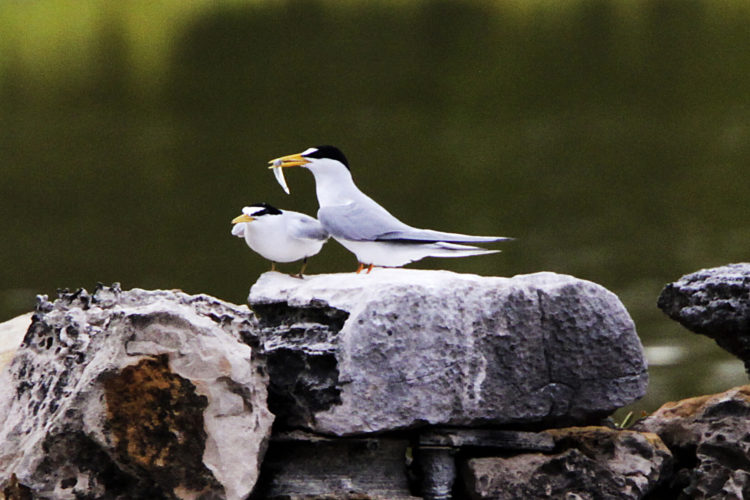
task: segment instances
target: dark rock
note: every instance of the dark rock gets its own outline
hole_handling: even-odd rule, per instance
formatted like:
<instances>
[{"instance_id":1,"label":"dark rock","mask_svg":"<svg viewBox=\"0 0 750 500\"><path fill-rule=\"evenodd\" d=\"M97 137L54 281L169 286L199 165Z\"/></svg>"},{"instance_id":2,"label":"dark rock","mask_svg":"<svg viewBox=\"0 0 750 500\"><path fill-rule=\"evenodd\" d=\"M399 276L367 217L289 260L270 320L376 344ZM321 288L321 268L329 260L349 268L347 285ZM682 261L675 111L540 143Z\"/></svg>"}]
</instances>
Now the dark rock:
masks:
<instances>
[{"instance_id":1,"label":"dark rock","mask_svg":"<svg viewBox=\"0 0 750 500\"><path fill-rule=\"evenodd\" d=\"M32 322L11 364L0 376L0 481L15 481L30 490L36 498L245 498L256 481L273 419L266 407L266 370L241 338L257 334L255 320L247 307L235 306L204 295L192 296L179 292L134 290L123 291L117 286L99 287L92 296L85 291L63 292L53 304L41 297Z\"/></svg>"},{"instance_id":2,"label":"dark rock","mask_svg":"<svg viewBox=\"0 0 750 500\"><path fill-rule=\"evenodd\" d=\"M455 448L469 447L519 451L552 451L555 446L554 439L546 432L529 432L491 429L454 429L444 428L442 429L432 429L419 434L419 444L423 446L449 446Z\"/></svg>"},{"instance_id":3,"label":"dark rock","mask_svg":"<svg viewBox=\"0 0 750 500\"><path fill-rule=\"evenodd\" d=\"M664 312L690 330L713 338L718 345L741 359L750 375L750 263L741 263L703 270L684 276L677 281L666 286L661 293L657 304Z\"/></svg>"},{"instance_id":4,"label":"dark rock","mask_svg":"<svg viewBox=\"0 0 750 500\"><path fill-rule=\"evenodd\" d=\"M455 459L455 448L444 446L420 446L418 451L422 480L421 495L426 500L450 500L452 497L457 471Z\"/></svg>"},{"instance_id":5,"label":"dark rock","mask_svg":"<svg viewBox=\"0 0 750 500\"><path fill-rule=\"evenodd\" d=\"M253 499L286 500L322 499L341 500L346 499L417 500L410 493L406 466L408 441L402 438L383 437L379 438L345 438L331 439L300 432L276 434L271 442L265 459L260 483L253 495Z\"/></svg>"},{"instance_id":6,"label":"dark rock","mask_svg":"<svg viewBox=\"0 0 750 500\"><path fill-rule=\"evenodd\" d=\"M433 428L419 432L418 444L415 452L416 466L422 477L422 486L421 493L425 499L434 500L450 499L455 488L454 484L456 476L456 455L473 456L477 453L509 455L521 451L552 451L555 447L554 439L547 433L489 429Z\"/></svg>"},{"instance_id":7,"label":"dark rock","mask_svg":"<svg viewBox=\"0 0 750 500\"><path fill-rule=\"evenodd\" d=\"M553 429L547 432L555 441L557 453L552 454L528 453L503 458L497 457L473 458L466 460L462 467L462 475L468 496L473 499L513 499L524 500L533 498L602 499L640 499L653 490L659 482L669 475L671 468L671 456L667 448L655 434L615 430L602 427Z\"/></svg>"},{"instance_id":8,"label":"dark rock","mask_svg":"<svg viewBox=\"0 0 750 500\"><path fill-rule=\"evenodd\" d=\"M313 419L316 412L324 411L336 404L341 404L337 362L335 354L335 338L349 316L347 312L319 305L313 302L313 306L308 308L289 307L287 303L255 304L254 310L259 320L258 325L260 338L266 339L262 347L269 375L269 409L277 416L278 420L290 427L299 427ZM276 331L286 332L283 336L273 336Z\"/></svg>"},{"instance_id":9,"label":"dark rock","mask_svg":"<svg viewBox=\"0 0 750 500\"><path fill-rule=\"evenodd\" d=\"M735 499L750 498L750 384L719 394L692 398L676 402L667 403L651 415L635 424L632 428L657 433L674 455L676 472L670 483L661 488L662 498L702 499L717 498Z\"/></svg>"},{"instance_id":10,"label":"dark rock","mask_svg":"<svg viewBox=\"0 0 750 500\"><path fill-rule=\"evenodd\" d=\"M0 490L2 493L2 500L33 500L33 493L31 489L19 482L15 474L11 474L9 478L4 481L0 486Z\"/></svg>"},{"instance_id":11,"label":"dark rock","mask_svg":"<svg viewBox=\"0 0 750 500\"><path fill-rule=\"evenodd\" d=\"M344 274L309 276L304 281L276 273L265 273L251 289L249 300L252 309L258 314L271 374L271 406L279 416L279 423L326 434L351 435L432 425L470 426L538 422L556 424L593 422L645 394L647 375L642 348L629 315L615 295L594 283L550 272L508 278L492 278L446 272L399 269L377 269L367 275Z\"/></svg>"}]
</instances>

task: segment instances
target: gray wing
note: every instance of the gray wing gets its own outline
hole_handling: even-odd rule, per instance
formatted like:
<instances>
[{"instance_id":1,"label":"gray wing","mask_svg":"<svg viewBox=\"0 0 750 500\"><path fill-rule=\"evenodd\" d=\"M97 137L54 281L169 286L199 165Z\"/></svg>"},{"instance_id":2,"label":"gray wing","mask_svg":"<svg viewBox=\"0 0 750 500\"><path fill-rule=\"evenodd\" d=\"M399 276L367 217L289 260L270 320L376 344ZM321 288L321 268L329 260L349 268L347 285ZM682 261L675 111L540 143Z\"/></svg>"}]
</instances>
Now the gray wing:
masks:
<instances>
[{"instance_id":1,"label":"gray wing","mask_svg":"<svg viewBox=\"0 0 750 500\"><path fill-rule=\"evenodd\" d=\"M382 235L396 231L410 230L410 226L404 224L378 205L374 203L354 203L340 206L326 207L321 207L318 212L318 217L322 225L332 236L357 241L375 241Z\"/></svg>"},{"instance_id":2,"label":"gray wing","mask_svg":"<svg viewBox=\"0 0 750 500\"><path fill-rule=\"evenodd\" d=\"M320 240L324 241L328 239L329 235L318 220L305 214L285 211L284 213L289 216L289 221L287 225L290 235L297 238L306 239Z\"/></svg>"},{"instance_id":3,"label":"gray wing","mask_svg":"<svg viewBox=\"0 0 750 500\"><path fill-rule=\"evenodd\" d=\"M415 228L400 221L380 206L373 203L359 203L333 207L323 207L318 212L319 220L332 236L358 241L375 241L379 240L398 241L439 242L473 243L501 241L509 238L489 236L475 236Z\"/></svg>"}]
</instances>

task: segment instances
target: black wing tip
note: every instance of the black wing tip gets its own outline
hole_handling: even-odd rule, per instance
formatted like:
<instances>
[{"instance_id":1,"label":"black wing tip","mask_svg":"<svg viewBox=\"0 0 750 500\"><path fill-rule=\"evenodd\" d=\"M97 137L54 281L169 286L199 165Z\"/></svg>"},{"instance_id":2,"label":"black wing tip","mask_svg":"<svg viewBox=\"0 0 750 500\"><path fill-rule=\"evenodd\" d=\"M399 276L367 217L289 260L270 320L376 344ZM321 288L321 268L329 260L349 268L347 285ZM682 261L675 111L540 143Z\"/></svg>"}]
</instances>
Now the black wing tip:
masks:
<instances>
[{"instance_id":1,"label":"black wing tip","mask_svg":"<svg viewBox=\"0 0 750 500\"><path fill-rule=\"evenodd\" d=\"M377 241L401 243L448 243L461 244L484 243L489 243L509 241L513 241L516 239L512 237L499 237L479 236L474 239L460 239L438 238L427 238L423 239L407 238L396 236L390 237L388 233L379 236L371 241Z\"/></svg>"}]
</instances>

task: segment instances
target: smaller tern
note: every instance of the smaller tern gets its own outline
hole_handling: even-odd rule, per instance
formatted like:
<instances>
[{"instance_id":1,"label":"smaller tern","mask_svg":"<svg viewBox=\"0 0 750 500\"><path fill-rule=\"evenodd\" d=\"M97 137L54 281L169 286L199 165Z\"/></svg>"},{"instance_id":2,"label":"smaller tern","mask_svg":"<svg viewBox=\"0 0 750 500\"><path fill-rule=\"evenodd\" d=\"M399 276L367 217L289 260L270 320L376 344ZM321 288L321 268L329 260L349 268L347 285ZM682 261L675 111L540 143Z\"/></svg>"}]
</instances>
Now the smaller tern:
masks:
<instances>
[{"instance_id":1,"label":"smaller tern","mask_svg":"<svg viewBox=\"0 0 750 500\"><path fill-rule=\"evenodd\" d=\"M495 253L500 250L490 250L467 244L503 241L511 238L491 236L476 236L415 228L400 221L362 191L354 184L347 159L338 148L331 146L316 146L297 154L280 157L269 162L280 184L283 176L280 172L281 168L299 166L306 168L311 171L315 179L317 196L319 203L318 218L324 229L342 245L356 255L359 262L358 274L366 265L368 274L374 266L385 267L399 267L426 257L462 257ZM288 190L284 182L281 186Z\"/></svg>"},{"instance_id":2,"label":"smaller tern","mask_svg":"<svg viewBox=\"0 0 750 500\"><path fill-rule=\"evenodd\" d=\"M271 270L275 271L275 262L284 263L303 260L302 266L298 274L293 276L302 278L307 264L307 259L319 252L329 236L320 223L314 218L298 212L278 209L266 203L260 203L244 207L241 215L232 220L232 235L243 238L251 249L270 261L272 265Z\"/></svg>"}]
</instances>

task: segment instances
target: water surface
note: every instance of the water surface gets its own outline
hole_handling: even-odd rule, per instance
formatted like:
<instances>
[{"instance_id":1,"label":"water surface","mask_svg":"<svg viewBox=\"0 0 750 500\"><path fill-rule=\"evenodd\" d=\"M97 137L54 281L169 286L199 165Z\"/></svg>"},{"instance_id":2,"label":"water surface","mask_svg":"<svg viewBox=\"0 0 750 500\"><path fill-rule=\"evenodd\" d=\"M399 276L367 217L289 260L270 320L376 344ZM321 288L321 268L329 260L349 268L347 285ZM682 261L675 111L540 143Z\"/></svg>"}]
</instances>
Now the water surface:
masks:
<instances>
[{"instance_id":1,"label":"water surface","mask_svg":"<svg viewBox=\"0 0 750 500\"><path fill-rule=\"evenodd\" d=\"M632 315L652 363L649 396L633 408L651 410L667 400L721 390L745 382L741 365L709 340L685 331L655 308L662 285L694 270L748 259L750 199L747 188L750 145L750 8L742 1L683 1L454 2L442 1L346 3L320 2L196 2L17 2L0 5L0 155L0 228L0 321L32 309L34 294L120 281L124 288L175 288L243 303L250 285L269 265L230 235L230 221L247 204L260 201L313 214L317 210L311 175L303 170L287 172L292 196L285 195L265 168L267 160L321 143L337 144L348 155L357 185L409 224L443 230L517 237L499 255L453 260L425 260L410 267L504 276L541 271L565 273L598 282L619 295ZM333 241L310 264L309 273L354 271L356 259Z\"/></svg>"}]
</instances>

